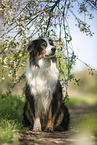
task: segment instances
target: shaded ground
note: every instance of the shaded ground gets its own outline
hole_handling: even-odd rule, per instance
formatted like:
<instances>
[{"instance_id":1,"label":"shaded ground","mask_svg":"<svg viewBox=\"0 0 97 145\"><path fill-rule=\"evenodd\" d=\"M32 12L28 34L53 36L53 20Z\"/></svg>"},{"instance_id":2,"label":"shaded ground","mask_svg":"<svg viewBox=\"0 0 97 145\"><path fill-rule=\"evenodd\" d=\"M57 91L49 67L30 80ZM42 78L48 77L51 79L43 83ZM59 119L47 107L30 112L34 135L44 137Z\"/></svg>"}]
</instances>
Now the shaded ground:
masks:
<instances>
[{"instance_id":1,"label":"shaded ground","mask_svg":"<svg viewBox=\"0 0 97 145\"><path fill-rule=\"evenodd\" d=\"M42 133L38 132L37 133L30 131L21 133L20 142L21 145L55 145L55 144L64 145L97 145L97 105L96 107L94 106L75 106L77 107L69 108L69 109L71 121L70 122L70 129L68 131L60 132L49 133L41 132Z\"/></svg>"}]
</instances>

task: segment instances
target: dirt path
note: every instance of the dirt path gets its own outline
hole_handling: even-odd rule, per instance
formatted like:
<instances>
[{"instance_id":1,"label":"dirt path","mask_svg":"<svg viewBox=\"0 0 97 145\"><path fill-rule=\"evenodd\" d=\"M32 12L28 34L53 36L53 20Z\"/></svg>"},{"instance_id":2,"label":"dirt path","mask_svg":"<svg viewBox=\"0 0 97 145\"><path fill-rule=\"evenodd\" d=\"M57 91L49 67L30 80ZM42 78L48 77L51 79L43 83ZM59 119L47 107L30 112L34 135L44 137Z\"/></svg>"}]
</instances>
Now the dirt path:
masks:
<instances>
[{"instance_id":1,"label":"dirt path","mask_svg":"<svg viewBox=\"0 0 97 145\"><path fill-rule=\"evenodd\" d=\"M69 109L71 121L70 122L70 129L68 131L60 132L49 133L41 132L42 133L38 132L36 133L32 131L25 132L21 133L20 141L20 145L53 145L57 144L62 145L97 145L97 111L97 107L83 106L75 106L77 107L69 108ZM96 126L91 127L92 124L96 124ZM92 120L90 119L93 118ZM89 126L88 128L86 127ZM82 123L79 123L80 122Z\"/></svg>"}]
</instances>

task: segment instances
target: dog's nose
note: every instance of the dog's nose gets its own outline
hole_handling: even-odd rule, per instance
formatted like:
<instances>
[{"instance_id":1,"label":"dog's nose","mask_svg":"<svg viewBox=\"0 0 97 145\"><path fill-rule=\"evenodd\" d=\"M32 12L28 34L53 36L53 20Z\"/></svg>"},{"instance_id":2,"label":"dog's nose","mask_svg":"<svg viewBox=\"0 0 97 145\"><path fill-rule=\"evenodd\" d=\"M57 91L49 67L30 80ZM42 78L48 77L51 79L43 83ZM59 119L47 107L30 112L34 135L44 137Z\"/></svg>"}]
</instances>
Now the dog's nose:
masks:
<instances>
[{"instance_id":1,"label":"dog's nose","mask_svg":"<svg viewBox=\"0 0 97 145\"><path fill-rule=\"evenodd\" d=\"M55 52L56 50L56 48L54 46L51 50L53 51L51 52Z\"/></svg>"}]
</instances>

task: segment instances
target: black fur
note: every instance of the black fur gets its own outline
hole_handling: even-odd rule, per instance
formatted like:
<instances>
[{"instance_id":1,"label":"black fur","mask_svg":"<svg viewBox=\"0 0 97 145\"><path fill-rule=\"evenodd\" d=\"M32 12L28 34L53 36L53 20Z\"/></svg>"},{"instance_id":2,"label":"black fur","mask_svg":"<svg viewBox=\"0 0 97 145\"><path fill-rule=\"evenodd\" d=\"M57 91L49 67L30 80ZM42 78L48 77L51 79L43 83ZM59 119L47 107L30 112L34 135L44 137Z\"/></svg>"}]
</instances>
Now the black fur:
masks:
<instances>
[{"instance_id":1,"label":"black fur","mask_svg":"<svg viewBox=\"0 0 97 145\"><path fill-rule=\"evenodd\" d=\"M54 130L57 131L67 130L69 126L69 114L68 109L64 104L62 100L62 88L60 82L58 81L57 85L56 90L53 95L52 104L51 102L52 110L52 115L53 117L56 112L58 106L58 102L60 102L61 103L58 113L56 117L54 126ZM32 121L32 125L27 118L25 113L27 109L27 102L31 103L30 104L31 109L34 116L35 116L35 110L34 101L35 103L34 96L31 94L29 86L26 83L26 92L25 90L26 98L26 104L25 102L23 117L24 115L23 121L23 125L30 128L31 130L33 129L33 125L34 121L32 116L31 115ZM45 116L40 116L40 118L42 126L42 130L43 132L46 127L47 122L48 118L48 115L43 115ZM62 113L60 112L64 112L64 116L62 120L60 125L56 127L57 120L59 116ZM30 116L30 111L29 114Z\"/></svg>"},{"instance_id":2,"label":"black fur","mask_svg":"<svg viewBox=\"0 0 97 145\"><path fill-rule=\"evenodd\" d=\"M51 108L52 117L56 114L55 120L54 123L54 130L67 130L69 125L69 113L67 108L64 104L62 100L63 97L62 92L62 87L59 81L59 79L56 85L56 89L53 93L52 95ZM26 97L26 100L24 108L23 117L23 125L29 127L31 129L33 129L35 113L35 96L31 93L30 88L30 87L27 83L26 85L25 93ZM40 55L43 50L44 49L45 49L43 45L41 47L41 45L44 41L47 42L43 39L38 39L33 41L28 45L28 49L30 56L30 65L34 65L39 67L38 62L39 56L36 55L38 54ZM47 130L46 127L48 121L49 111L49 109L46 114L43 114L39 116L41 124L42 130L43 132L46 128L46 130L50 131L49 130L48 128ZM57 60L55 56L49 59L51 59L51 61L56 63ZM53 42L50 38L50 45L53 46ZM59 124L57 123L60 122Z\"/></svg>"}]
</instances>

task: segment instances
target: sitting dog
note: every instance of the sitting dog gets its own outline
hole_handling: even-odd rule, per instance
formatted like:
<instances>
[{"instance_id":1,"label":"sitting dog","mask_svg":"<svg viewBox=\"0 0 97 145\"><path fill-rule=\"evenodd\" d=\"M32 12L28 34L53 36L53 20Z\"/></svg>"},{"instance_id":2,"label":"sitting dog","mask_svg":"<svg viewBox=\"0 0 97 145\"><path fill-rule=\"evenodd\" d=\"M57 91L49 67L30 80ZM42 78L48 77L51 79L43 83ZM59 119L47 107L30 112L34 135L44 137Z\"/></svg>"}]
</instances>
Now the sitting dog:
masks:
<instances>
[{"instance_id":1,"label":"sitting dog","mask_svg":"<svg viewBox=\"0 0 97 145\"><path fill-rule=\"evenodd\" d=\"M69 119L69 113L67 108L64 104L62 100L63 96L62 95L62 87L59 81L59 72L56 63L57 60L55 56L56 48L57 47L54 47L53 41L50 39L45 38L42 38L34 40L28 45L29 56L30 56L27 66L26 73L26 88L25 92L26 96L26 102L24 108L23 119L23 123L24 125L29 127L35 131L49 131L62 130L66 130L68 129Z\"/></svg>"}]
</instances>

